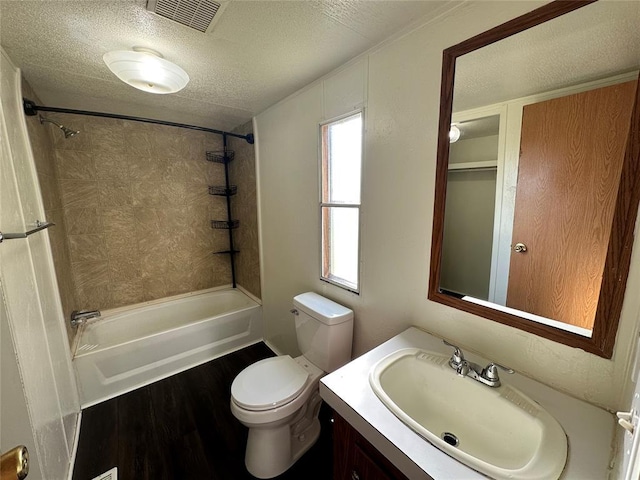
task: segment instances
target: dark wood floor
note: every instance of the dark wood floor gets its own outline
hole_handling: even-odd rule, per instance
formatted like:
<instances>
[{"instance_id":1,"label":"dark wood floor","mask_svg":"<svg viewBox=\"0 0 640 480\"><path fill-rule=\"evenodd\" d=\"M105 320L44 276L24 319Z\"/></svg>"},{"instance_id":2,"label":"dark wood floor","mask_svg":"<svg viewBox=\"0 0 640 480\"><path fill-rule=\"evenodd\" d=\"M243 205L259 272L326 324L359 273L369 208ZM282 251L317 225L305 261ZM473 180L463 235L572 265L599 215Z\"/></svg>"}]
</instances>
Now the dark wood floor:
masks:
<instances>
[{"instance_id":1,"label":"dark wood floor","mask_svg":"<svg viewBox=\"0 0 640 480\"><path fill-rule=\"evenodd\" d=\"M231 382L242 369L260 359L274 355L269 348L260 343L90 408L83 411L79 442L73 476L73 480L89 480L117 465L119 480L179 480L198 480L202 479L229 480L254 479L243 466L247 431L232 415L229 404ZM277 478L283 480L317 479L330 480L332 464L330 410L324 406L321 411L322 432L319 440L292 468Z\"/></svg>"}]
</instances>

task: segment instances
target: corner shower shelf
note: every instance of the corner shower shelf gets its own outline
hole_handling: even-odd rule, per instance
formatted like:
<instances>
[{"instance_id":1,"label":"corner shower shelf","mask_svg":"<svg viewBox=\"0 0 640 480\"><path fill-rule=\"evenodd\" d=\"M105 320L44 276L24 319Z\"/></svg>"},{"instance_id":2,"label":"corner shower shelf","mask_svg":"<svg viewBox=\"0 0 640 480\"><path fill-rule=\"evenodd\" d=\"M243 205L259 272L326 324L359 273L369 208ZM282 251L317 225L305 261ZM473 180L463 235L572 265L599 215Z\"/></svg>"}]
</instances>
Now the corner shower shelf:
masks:
<instances>
[{"instance_id":1,"label":"corner shower shelf","mask_svg":"<svg viewBox=\"0 0 640 480\"><path fill-rule=\"evenodd\" d=\"M212 220L211 225L213 229L233 229L238 228L239 224L239 220L221 221L223 220Z\"/></svg>"},{"instance_id":2,"label":"corner shower shelf","mask_svg":"<svg viewBox=\"0 0 640 480\"><path fill-rule=\"evenodd\" d=\"M231 197L237 193L237 185L230 185L229 164L234 158L235 154L233 150L228 149L227 144L227 136L223 134L223 149L218 151L206 151L206 161L224 164L225 181L224 185L218 185L208 186L209 195L221 196L226 198L227 216L227 220L211 220L211 227L214 229L222 229L227 231L229 243L228 250L213 252L214 255L223 254L228 254L231 268L231 275L233 288L236 288L235 260L235 254L240 252L234 248L234 239L233 230L239 227L240 221L232 219L231 202Z\"/></svg>"},{"instance_id":3,"label":"corner shower shelf","mask_svg":"<svg viewBox=\"0 0 640 480\"><path fill-rule=\"evenodd\" d=\"M209 186L209 194L217 196L234 196L237 192L237 185L231 185L229 186Z\"/></svg>"},{"instance_id":4,"label":"corner shower shelf","mask_svg":"<svg viewBox=\"0 0 640 480\"><path fill-rule=\"evenodd\" d=\"M225 150L221 151L206 151L206 159L211 162L226 164L230 163L234 158L235 153L231 150Z\"/></svg>"}]
</instances>

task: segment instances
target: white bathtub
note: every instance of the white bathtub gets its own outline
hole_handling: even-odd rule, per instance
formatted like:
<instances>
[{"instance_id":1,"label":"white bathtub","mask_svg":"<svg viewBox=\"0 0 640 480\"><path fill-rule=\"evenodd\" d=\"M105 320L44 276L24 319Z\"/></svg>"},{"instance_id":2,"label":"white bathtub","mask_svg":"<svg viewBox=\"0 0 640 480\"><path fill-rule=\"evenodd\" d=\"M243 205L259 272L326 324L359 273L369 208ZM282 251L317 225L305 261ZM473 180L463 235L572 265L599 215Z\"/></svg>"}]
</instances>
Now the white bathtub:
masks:
<instances>
[{"instance_id":1,"label":"white bathtub","mask_svg":"<svg viewBox=\"0 0 640 480\"><path fill-rule=\"evenodd\" d=\"M73 361L80 391L81 407L85 408L169 376L262 340L262 318L260 305L237 289L225 289L175 297L123 309L116 309L104 312L102 317L81 327Z\"/></svg>"}]
</instances>

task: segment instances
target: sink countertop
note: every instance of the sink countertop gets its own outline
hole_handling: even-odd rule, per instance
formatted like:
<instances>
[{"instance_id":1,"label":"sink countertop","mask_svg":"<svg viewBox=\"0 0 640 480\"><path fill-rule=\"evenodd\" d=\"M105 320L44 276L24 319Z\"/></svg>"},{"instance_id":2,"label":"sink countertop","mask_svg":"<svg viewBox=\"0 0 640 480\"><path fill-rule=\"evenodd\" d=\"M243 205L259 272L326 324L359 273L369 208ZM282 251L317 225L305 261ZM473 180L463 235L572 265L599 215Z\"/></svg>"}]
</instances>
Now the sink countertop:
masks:
<instances>
[{"instance_id":1,"label":"sink countertop","mask_svg":"<svg viewBox=\"0 0 640 480\"><path fill-rule=\"evenodd\" d=\"M406 348L418 348L430 351L450 354L452 349L443 344L441 339L417 328L412 327L323 378L320 384L320 393L323 399L405 474L411 480L427 479L442 480L479 480L488 478L445 454L415 433L390 412L374 393L369 384L369 371L376 362L395 351ZM561 424L569 439L569 455L561 480L602 480L608 477L611 444L616 423L613 415L602 409L567 395L517 373L512 375L501 372L503 382L514 386L538 402ZM490 361L463 350L468 360L484 365Z\"/></svg>"}]
</instances>

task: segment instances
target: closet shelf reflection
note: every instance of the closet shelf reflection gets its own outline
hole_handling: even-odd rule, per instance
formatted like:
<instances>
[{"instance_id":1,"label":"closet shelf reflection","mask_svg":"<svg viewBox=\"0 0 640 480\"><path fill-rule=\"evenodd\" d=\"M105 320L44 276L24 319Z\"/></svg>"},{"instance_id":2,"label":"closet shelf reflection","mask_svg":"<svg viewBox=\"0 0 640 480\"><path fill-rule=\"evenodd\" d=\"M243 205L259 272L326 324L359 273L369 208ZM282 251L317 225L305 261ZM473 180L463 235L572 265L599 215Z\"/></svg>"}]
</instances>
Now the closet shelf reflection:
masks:
<instances>
[{"instance_id":1,"label":"closet shelf reflection","mask_svg":"<svg viewBox=\"0 0 640 480\"><path fill-rule=\"evenodd\" d=\"M497 160L490 160L488 161L462 162L456 163L449 163L448 168L449 171L475 171L497 169Z\"/></svg>"}]
</instances>

